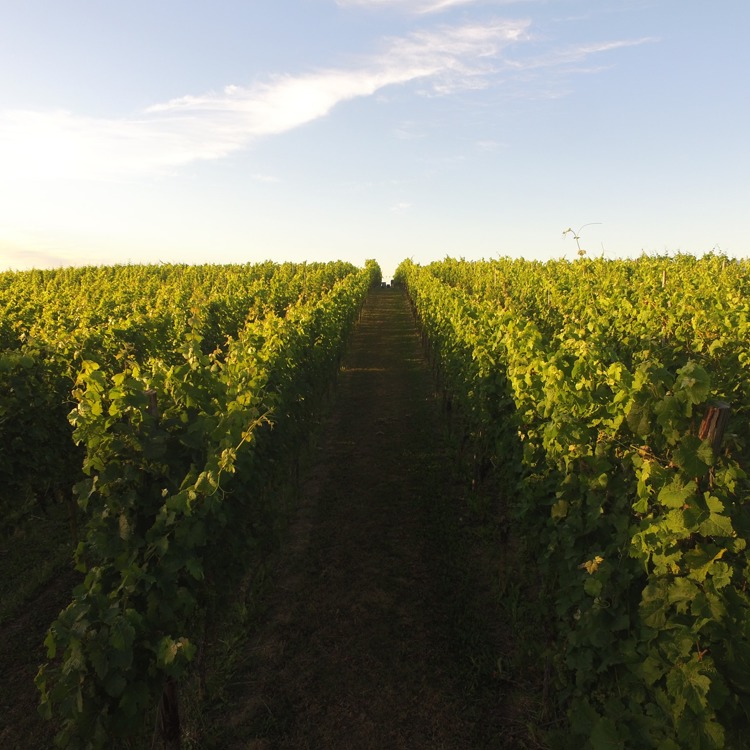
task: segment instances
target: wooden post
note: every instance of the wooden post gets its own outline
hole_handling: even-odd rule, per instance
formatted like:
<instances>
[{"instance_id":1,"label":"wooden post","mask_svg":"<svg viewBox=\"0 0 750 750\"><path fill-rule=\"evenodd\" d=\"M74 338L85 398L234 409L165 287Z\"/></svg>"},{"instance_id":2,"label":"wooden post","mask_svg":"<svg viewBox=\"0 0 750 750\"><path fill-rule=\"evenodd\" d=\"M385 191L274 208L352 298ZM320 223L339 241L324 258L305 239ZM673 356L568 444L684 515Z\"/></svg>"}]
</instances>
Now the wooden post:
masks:
<instances>
[{"instance_id":1,"label":"wooden post","mask_svg":"<svg viewBox=\"0 0 750 750\"><path fill-rule=\"evenodd\" d=\"M159 415L157 395L157 391L153 389L149 389L145 392L148 399L148 412L154 419L159 420Z\"/></svg>"},{"instance_id":2,"label":"wooden post","mask_svg":"<svg viewBox=\"0 0 750 750\"><path fill-rule=\"evenodd\" d=\"M178 706L178 694L176 681L170 677L165 682L158 712L158 728L163 744L164 750L181 750L181 730Z\"/></svg>"},{"instance_id":3,"label":"wooden post","mask_svg":"<svg viewBox=\"0 0 750 750\"><path fill-rule=\"evenodd\" d=\"M718 455L721 445L729 420L731 412L731 406L725 402L717 402L707 407L699 429L699 439L710 441L714 456Z\"/></svg>"}]
</instances>

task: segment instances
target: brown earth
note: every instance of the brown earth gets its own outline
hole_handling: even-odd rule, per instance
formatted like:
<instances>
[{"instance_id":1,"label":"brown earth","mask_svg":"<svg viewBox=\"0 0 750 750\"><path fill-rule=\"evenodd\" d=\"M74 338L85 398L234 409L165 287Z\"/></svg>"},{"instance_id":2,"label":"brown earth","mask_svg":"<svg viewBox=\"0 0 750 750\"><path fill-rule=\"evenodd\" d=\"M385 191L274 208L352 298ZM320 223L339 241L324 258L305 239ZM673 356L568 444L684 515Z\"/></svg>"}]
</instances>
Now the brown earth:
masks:
<instances>
[{"instance_id":1,"label":"brown earth","mask_svg":"<svg viewBox=\"0 0 750 750\"><path fill-rule=\"evenodd\" d=\"M4 750L32 750L52 748L56 729L52 723L42 719L37 710L39 695L33 681L39 667L46 659L46 650L43 643L48 627L70 600L70 592L78 578L72 571L62 571L34 595L33 601L29 602L22 612L0 626L0 664L2 671L0 682L0 747Z\"/></svg>"},{"instance_id":2,"label":"brown earth","mask_svg":"<svg viewBox=\"0 0 750 750\"><path fill-rule=\"evenodd\" d=\"M494 590L499 564L480 537L481 526L468 517L465 494L446 443L444 424L407 299L399 290L374 291L355 332L338 381L337 395L303 491L301 503L273 577L261 629L250 638L230 685L227 701L200 746L232 750L309 749L334 750L500 748L536 747L526 735L523 697L498 675L498 658L512 648Z\"/></svg>"}]
</instances>

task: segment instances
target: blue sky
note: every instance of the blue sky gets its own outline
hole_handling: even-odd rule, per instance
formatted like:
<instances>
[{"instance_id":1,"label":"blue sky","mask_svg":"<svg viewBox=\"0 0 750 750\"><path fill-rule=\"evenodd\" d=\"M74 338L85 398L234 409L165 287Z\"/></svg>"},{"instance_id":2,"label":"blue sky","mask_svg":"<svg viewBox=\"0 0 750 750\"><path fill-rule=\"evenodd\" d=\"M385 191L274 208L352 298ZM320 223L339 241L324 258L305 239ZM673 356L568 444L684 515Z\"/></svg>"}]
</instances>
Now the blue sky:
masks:
<instances>
[{"instance_id":1,"label":"blue sky","mask_svg":"<svg viewBox=\"0 0 750 750\"><path fill-rule=\"evenodd\" d=\"M99 0L0 0L0 269L129 262L230 262L377 258L387 276L405 256L422 263L445 257L574 258L577 247L565 229L582 227L580 241L589 254L610 257L717 250L738 257L750 256L750 44L750 3L743 0L277 0L273 2L149 0L109 3Z\"/></svg>"}]
</instances>

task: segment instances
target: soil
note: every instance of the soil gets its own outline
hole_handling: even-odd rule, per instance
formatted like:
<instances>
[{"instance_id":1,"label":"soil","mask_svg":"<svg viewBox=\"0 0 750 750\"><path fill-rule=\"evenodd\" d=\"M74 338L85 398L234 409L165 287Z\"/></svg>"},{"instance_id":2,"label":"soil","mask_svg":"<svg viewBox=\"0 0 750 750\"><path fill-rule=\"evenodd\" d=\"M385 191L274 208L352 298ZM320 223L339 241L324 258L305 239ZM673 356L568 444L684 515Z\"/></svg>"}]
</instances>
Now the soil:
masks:
<instances>
[{"instance_id":1,"label":"soil","mask_svg":"<svg viewBox=\"0 0 750 750\"><path fill-rule=\"evenodd\" d=\"M497 573L478 532L482 529L468 517L464 484L457 480L440 408L407 298L396 288L372 293L352 338L338 382L337 394L312 467L304 484L301 502L271 584L262 624L246 645L241 665L233 676L227 700L203 746L231 750L310 749L333 750L500 748L527 747L518 730L518 701L497 672L497 658L511 648L492 582Z\"/></svg>"},{"instance_id":2,"label":"soil","mask_svg":"<svg viewBox=\"0 0 750 750\"><path fill-rule=\"evenodd\" d=\"M0 663L3 673L0 683L0 746L5 750L31 750L52 748L56 728L53 723L42 719L37 710L39 695L33 682L39 667L46 659L46 651L43 642L50 624L70 600L70 592L79 578L72 570L62 570L42 588L20 613L0 626Z\"/></svg>"}]
</instances>

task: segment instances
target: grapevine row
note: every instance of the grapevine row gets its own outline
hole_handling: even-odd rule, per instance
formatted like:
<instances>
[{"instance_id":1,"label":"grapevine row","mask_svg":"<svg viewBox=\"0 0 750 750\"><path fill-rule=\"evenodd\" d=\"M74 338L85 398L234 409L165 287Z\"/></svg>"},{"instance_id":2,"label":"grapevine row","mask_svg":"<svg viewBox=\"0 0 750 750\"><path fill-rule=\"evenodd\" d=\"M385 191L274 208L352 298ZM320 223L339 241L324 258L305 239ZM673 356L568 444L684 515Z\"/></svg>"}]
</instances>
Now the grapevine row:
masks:
<instances>
[{"instance_id":1,"label":"grapevine row","mask_svg":"<svg viewBox=\"0 0 750 750\"><path fill-rule=\"evenodd\" d=\"M244 311L242 324L217 348L204 340L202 310L194 309L185 329L173 335L160 358L158 348L142 358L90 348L79 362L73 392L75 407L70 416L74 440L83 450L83 476L74 489L83 520L82 539L76 551L76 565L84 576L69 604L51 626L46 641L50 661L41 667L37 679L43 714L59 722L58 745L69 748L103 748L143 731L144 719L164 695L171 694L197 655L207 613L221 610L260 546L267 544L279 519L272 488L285 479L312 424L335 371L345 339L371 284L379 282L379 268L371 262L362 270L342 264L297 269L283 306L255 305ZM4 352L6 357L30 357L24 346Z\"/></svg>"},{"instance_id":2,"label":"grapevine row","mask_svg":"<svg viewBox=\"0 0 750 750\"><path fill-rule=\"evenodd\" d=\"M356 269L347 263L266 264L219 266L155 265L69 268L0 273L0 439L6 448L0 460L0 508L4 527L10 530L38 506L69 496L69 488L79 476L82 455L71 440L67 414L75 404L70 395L83 362L94 361L106 372L115 372L131 362L143 364L154 358L178 365L186 337L200 335L200 349L205 355L224 348L228 339L236 337L247 321L263 318L268 312L283 317L290 306L300 301L314 299Z\"/></svg>"},{"instance_id":3,"label":"grapevine row","mask_svg":"<svg viewBox=\"0 0 750 750\"><path fill-rule=\"evenodd\" d=\"M461 411L481 466L492 466L504 477L513 533L525 546L519 564L536 571L535 599L527 604L550 671L555 675L554 696L567 717L560 739L563 746L593 748L717 749L742 747L750 713L750 571L746 548L750 530L750 495L746 474L750 401L750 309L747 301L748 265L710 256L699 262L682 258L540 264L518 261L475 263L448 260L422 268L406 261L396 274L408 289L448 401ZM704 432L703 415L712 403L723 411L729 403L733 416L721 445Z\"/></svg>"}]
</instances>

